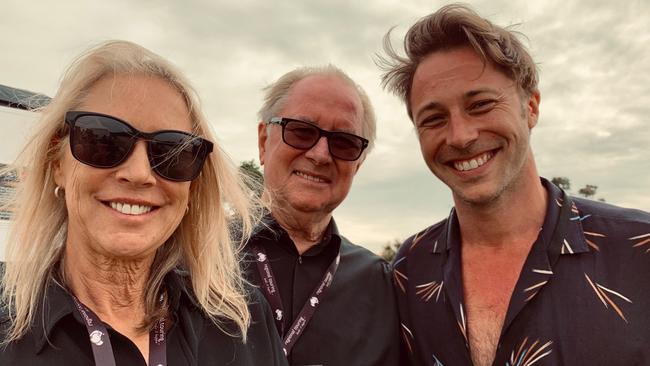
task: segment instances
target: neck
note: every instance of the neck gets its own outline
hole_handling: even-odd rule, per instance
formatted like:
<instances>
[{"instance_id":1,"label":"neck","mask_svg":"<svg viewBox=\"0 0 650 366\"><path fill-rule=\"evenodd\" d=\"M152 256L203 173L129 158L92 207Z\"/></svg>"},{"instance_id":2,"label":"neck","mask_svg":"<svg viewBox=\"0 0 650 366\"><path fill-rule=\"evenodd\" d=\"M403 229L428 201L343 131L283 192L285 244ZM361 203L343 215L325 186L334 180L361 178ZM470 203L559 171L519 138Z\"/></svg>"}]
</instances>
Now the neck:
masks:
<instances>
[{"instance_id":1,"label":"neck","mask_svg":"<svg viewBox=\"0 0 650 366\"><path fill-rule=\"evenodd\" d=\"M281 227L286 230L293 242L299 254L301 255L313 246L319 243L322 239L325 231L331 219L331 213L325 214L314 214L306 215L305 213L291 214L284 210L273 209L272 215Z\"/></svg>"},{"instance_id":2,"label":"neck","mask_svg":"<svg viewBox=\"0 0 650 366\"><path fill-rule=\"evenodd\" d=\"M153 261L153 256L147 258L135 260L125 260L105 257L96 253L90 253L79 248L67 245L64 263L65 280L67 285L75 296L85 305L98 315L103 321L120 330L127 335L141 333L136 330L142 323L145 317L144 292L149 273L150 267Z\"/></svg>"},{"instance_id":3,"label":"neck","mask_svg":"<svg viewBox=\"0 0 650 366\"><path fill-rule=\"evenodd\" d=\"M548 195L537 174L536 169L532 169L530 173L523 176L496 199L484 205L472 205L455 199L455 203L463 245L502 248L510 247L519 244L532 246L537 237L542 226L546 215L548 200Z\"/></svg>"}]
</instances>

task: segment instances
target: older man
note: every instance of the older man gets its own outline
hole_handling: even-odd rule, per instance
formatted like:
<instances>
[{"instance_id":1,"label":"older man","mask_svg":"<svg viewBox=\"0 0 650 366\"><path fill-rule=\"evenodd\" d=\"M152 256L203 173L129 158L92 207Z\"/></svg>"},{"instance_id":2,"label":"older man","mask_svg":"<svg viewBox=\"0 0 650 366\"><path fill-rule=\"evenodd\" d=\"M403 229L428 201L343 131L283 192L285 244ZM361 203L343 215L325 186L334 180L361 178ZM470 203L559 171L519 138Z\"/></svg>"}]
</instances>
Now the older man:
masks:
<instances>
[{"instance_id":1,"label":"older man","mask_svg":"<svg viewBox=\"0 0 650 366\"><path fill-rule=\"evenodd\" d=\"M399 344L397 312L388 264L367 250L353 244L339 233L331 213L346 197L356 174L372 144L375 134L374 114L367 96L346 74L332 66L320 68L302 68L287 73L266 89L265 102L259 113L261 121L258 126L259 156L264 169L264 194L270 204L267 226L258 232L246 248L256 263L248 266L249 279L260 286L275 313L277 329L283 338L285 351L292 365L364 366L375 365L397 365Z\"/></svg>"},{"instance_id":2,"label":"older man","mask_svg":"<svg viewBox=\"0 0 650 366\"><path fill-rule=\"evenodd\" d=\"M572 197L538 175L529 141L532 129L538 122L540 100L535 63L512 31L494 25L465 6L449 5L418 21L405 35L406 57L399 57L386 41L389 58L384 83L404 100L419 137L422 154L430 170L451 189L455 206L448 218L406 240L394 264L404 341L413 364L440 365L650 365L650 218L650 214Z\"/></svg>"}]
</instances>

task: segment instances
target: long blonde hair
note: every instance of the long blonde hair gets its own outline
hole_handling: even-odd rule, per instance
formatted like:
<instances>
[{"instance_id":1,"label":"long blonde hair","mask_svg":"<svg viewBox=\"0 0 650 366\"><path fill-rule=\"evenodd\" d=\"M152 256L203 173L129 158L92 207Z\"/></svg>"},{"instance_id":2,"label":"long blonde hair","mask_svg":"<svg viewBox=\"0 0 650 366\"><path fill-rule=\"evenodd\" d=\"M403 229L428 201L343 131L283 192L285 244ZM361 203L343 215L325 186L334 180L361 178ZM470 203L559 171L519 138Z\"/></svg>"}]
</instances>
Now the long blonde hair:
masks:
<instances>
[{"instance_id":1,"label":"long blonde hair","mask_svg":"<svg viewBox=\"0 0 650 366\"><path fill-rule=\"evenodd\" d=\"M199 107L198 96L183 75L172 65L156 54L136 44L124 41L109 41L92 48L76 59L64 74L57 92L50 104L43 108L37 130L12 167L23 170L15 198L6 205L15 211L14 221L8 237L6 256L6 269L2 279L1 302L8 306L11 323L4 344L17 340L27 333L35 317L39 303L44 301L45 287L59 277L57 268L64 255L67 221L67 212L64 200L57 199L54 194L53 167L68 146L64 124L64 113L80 105L93 85L104 76L116 74L137 74L158 77L166 81L184 97L193 123L194 132L214 142L215 140ZM151 268L144 297L146 314L144 327L148 327L164 313L157 300L165 275L180 266L188 272L193 292L204 313L219 327L233 336L241 336L244 341L250 321L245 284L239 265L241 250L259 216L259 210L242 182L241 175L226 154L215 143L215 149L208 157L199 176L191 183L188 212L169 239L158 250ZM240 332L229 330L224 321L234 322Z\"/></svg>"}]
</instances>

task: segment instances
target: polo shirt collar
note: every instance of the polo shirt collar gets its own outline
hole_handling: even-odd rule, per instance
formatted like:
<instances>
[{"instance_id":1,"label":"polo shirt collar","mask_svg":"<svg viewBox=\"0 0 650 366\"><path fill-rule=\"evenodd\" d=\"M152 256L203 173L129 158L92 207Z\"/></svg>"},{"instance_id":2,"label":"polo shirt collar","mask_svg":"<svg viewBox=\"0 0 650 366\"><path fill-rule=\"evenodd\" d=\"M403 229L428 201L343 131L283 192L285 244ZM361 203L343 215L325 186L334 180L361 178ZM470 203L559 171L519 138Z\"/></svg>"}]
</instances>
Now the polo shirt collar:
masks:
<instances>
[{"instance_id":1,"label":"polo shirt collar","mask_svg":"<svg viewBox=\"0 0 650 366\"><path fill-rule=\"evenodd\" d=\"M32 325L34 334L34 341L35 351L37 354L41 352L48 341L49 337L59 321L68 315L72 315L79 323L84 324L68 291L61 284L56 281L52 281L46 286L45 295L37 310L37 318ZM174 269L165 276L165 285L172 314L178 313L181 301L186 300L193 306L200 309L200 306L187 282L188 273L179 269ZM42 319L38 317L42 313Z\"/></svg>"},{"instance_id":2,"label":"polo shirt collar","mask_svg":"<svg viewBox=\"0 0 650 366\"><path fill-rule=\"evenodd\" d=\"M76 309L74 303L67 290L61 284L53 280L46 285L46 290L36 313L37 316L32 325L34 334L35 350L37 354L41 352L48 340L48 338L59 321L65 317L72 314L74 316ZM74 317L79 321L82 320L78 317ZM38 319L40 314L42 314L42 318Z\"/></svg>"},{"instance_id":3,"label":"polo shirt collar","mask_svg":"<svg viewBox=\"0 0 650 366\"><path fill-rule=\"evenodd\" d=\"M571 198L562 190L544 178L540 178L543 186L547 190L549 199L543 226L532 250L548 252L554 259L558 255L569 255L583 253L590 251L581 223L588 215L582 216ZM455 210L452 208L449 216L437 237L433 234L435 225L415 236L413 240L413 245L417 245L420 241L425 245L429 245L429 252L439 254L450 251L454 247L460 247L460 232L458 220Z\"/></svg>"},{"instance_id":4,"label":"polo shirt collar","mask_svg":"<svg viewBox=\"0 0 650 366\"><path fill-rule=\"evenodd\" d=\"M287 231L276 221L270 213L262 218L262 223L257 229L254 237L268 240L278 244L279 246L292 253L298 255L297 250ZM310 248L301 255L304 256L316 256L322 253L331 244L335 244L340 243L340 236L338 228L333 218L332 217L329 223L325 230L322 240L318 243Z\"/></svg>"}]
</instances>

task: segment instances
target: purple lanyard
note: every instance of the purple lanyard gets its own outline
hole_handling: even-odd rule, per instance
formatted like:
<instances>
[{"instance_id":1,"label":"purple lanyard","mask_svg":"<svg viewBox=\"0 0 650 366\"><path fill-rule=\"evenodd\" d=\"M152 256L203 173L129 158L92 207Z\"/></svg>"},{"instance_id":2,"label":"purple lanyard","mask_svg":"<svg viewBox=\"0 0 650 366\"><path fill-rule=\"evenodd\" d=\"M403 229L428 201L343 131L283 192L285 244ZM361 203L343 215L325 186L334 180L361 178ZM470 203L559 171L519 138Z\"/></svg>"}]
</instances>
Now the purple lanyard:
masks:
<instances>
[{"instance_id":1,"label":"purple lanyard","mask_svg":"<svg viewBox=\"0 0 650 366\"><path fill-rule=\"evenodd\" d=\"M303 332L313 316L318 306L325 291L330 287L339 264L340 260L340 249L337 255L328 268L318 286L315 288L307 302L305 303L286 334L283 322L283 307L278 287L265 251L260 245L254 245L252 249L255 256L258 271L262 280L261 287L267 300L272 307L277 328L283 337L283 349L285 356L287 356Z\"/></svg>"},{"instance_id":2,"label":"purple lanyard","mask_svg":"<svg viewBox=\"0 0 650 366\"><path fill-rule=\"evenodd\" d=\"M83 319L89 335L93 354L96 366L116 366L113 349L110 340L107 329L96 314L82 303L72 294L72 297L80 315ZM165 317L156 323L150 333L149 350L149 366L166 366L166 346ZM160 302L164 302L164 296L161 294Z\"/></svg>"}]
</instances>

